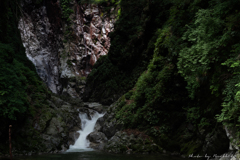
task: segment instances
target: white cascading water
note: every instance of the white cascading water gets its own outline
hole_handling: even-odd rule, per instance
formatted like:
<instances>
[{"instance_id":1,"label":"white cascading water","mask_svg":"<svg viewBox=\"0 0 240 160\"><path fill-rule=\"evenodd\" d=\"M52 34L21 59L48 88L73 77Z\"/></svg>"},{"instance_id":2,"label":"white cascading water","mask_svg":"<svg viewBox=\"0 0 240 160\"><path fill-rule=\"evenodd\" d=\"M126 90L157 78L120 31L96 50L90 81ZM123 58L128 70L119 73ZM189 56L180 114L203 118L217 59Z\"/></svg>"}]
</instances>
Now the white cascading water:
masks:
<instances>
[{"instance_id":1,"label":"white cascading water","mask_svg":"<svg viewBox=\"0 0 240 160\"><path fill-rule=\"evenodd\" d=\"M104 116L104 114L100 114L97 112L96 112L91 116L91 120L89 120L87 114L85 113L80 113L79 115L81 120L81 124L82 130L78 131L80 135L78 139L76 141L74 145L70 145L68 152L72 152L84 150L84 151L89 150L93 150L87 147L89 147L89 142L86 138L90 133L94 131L94 127L98 119Z\"/></svg>"}]
</instances>

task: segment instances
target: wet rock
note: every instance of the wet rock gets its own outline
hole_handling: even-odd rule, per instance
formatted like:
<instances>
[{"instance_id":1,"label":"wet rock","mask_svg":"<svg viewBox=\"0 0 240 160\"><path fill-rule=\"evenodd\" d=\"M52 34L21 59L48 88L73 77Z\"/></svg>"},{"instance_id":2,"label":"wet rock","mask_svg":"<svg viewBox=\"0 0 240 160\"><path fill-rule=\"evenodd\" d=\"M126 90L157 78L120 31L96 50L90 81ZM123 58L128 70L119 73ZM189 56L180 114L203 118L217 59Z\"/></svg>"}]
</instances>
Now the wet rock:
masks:
<instances>
[{"instance_id":1,"label":"wet rock","mask_svg":"<svg viewBox=\"0 0 240 160\"><path fill-rule=\"evenodd\" d=\"M104 133L100 132L94 132L90 133L87 137L87 138L90 142L97 143L102 143L107 142L107 139Z\"/></svg>"},{"instance_id":2,"label":"wet rock","mask_svg":"<svg viewBox=\"0 0 240 160\"><path fill-rule=\"evenodd\" d=\"M95 110L96 111L100 113L104 112L103 111L103 105L102 105L98 103L92 102L94 103L84 103L84 107Z\"/></svg>"},{"instance_id":3,"label":"wet rock","mask_svg":"<svg viewBox=\"0 0 240 160\"><path fill-rule=\"evenodd\" d=\"M62 150L60 151L62 152L66 152L67 150L67 148L63 145L61 145Z\"/></svg>"},{"instance_id":4,"label":"wet rock","mask_svg":"<svg viewBox=\"0 0 240 160\"><path fill-rule=\"evenodd\" d=\"M98 122L100 126L103 126L104 124L105 119L102 117L98 119L97 122L97 124Z\"/></svg>"},{"instance_id":5,"label":"wet rock","mask_svg":"<svg viewBox=\"0 0 240 160\"><path fill-rule=\"evenodd\" d=\"M103 117L102 117L98 119L94 127L94 131L101 131L102 129L103 124L104 126L104 121L105 121Z\"/></svg>"},{"instance_id":6,"label":"wet rock","mask_svg":"<svg viewBox=\"0 0 240 160\"><path fill-rule=\"evenodd\" d=\"M104 150L105 144L103 143L96 143L90 142L90 143L89 147L97 150Z\"/></svg>"},{"instance_id":7,"label":"wet rock","mask_svg":"<svg viewBox=\"0 0 240 160\"><path fill-rule=\"evenodd\" d=\"M99 123L100 122L96 122L96 123L94 127L94 131L99 131L103 128L102 127Z\"/></svg>"},{"instance_id":8,"label":"wet rock","mask_svg":"<svg viewBox=\"0 0 240 160\"><path fill-rule=\"evenodd\" d=\"M80 134L78 133L80 132L74 131L73 131L69 133L69 139L68 144L70 145L74 145L75 141L78 139Z\"/></svg>"}]
</instances>

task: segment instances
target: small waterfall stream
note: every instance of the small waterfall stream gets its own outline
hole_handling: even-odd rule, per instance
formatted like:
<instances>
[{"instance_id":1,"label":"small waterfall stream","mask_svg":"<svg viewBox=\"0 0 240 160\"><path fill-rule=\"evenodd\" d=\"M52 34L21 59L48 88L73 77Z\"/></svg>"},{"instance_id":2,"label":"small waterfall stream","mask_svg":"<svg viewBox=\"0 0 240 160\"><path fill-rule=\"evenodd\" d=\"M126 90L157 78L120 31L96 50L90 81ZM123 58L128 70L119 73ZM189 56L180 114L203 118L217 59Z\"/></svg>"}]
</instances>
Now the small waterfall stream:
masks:
<instances>
[{"instance_id":1,"label":"small waterfall stream","mask_svg":"<svg viewBox=\"0 0 240 160\"><path fill-rule=\"evenodd\" d=\"M94 113L95 114L91 115L91 119L90 121L86 113L80 113L79 115L81 120L81 124L82 130L78 131L80 135L78 139L76 141L74 145L70 145L70 147L68 151L66 152L72 152L81 151L92 150L92 149L87 147L89 147L89 142L86 138L90 133L94 131L94 127L98 119L104 116L104 114L99 114L98 112L94 112Z\"/></svg>"}]
</instances>

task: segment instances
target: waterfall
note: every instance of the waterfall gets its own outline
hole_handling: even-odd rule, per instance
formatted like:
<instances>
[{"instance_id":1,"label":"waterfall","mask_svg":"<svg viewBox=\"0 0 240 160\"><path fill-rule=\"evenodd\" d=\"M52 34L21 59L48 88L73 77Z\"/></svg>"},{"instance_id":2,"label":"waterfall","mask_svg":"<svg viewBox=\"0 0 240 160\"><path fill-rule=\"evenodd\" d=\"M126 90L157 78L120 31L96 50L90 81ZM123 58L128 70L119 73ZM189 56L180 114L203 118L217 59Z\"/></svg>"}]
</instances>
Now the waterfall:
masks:
<instances>
[{"instance_id":1,"label":"waterfall","mask_svg":"<svg viewBox=\"0 0 240 160\"><path fill-rule=\"evenodd\" d=\"M79 116L81 120L81 124L82 130L78 131L78 132L80 135L78 139L76 141L74 145L70 145L68 152L72 152L84 150L84 151L88 150L92 150L92 149L87 147L89 147L89 142L86 138L90 133L94 131L94 127L98 119L104 116L104 114L99 114L98 112L94 112L93 116L92 114L91 116L91 120L89 120L87 114L85 113L80 113Z\"/></svg>"}]
</instances>

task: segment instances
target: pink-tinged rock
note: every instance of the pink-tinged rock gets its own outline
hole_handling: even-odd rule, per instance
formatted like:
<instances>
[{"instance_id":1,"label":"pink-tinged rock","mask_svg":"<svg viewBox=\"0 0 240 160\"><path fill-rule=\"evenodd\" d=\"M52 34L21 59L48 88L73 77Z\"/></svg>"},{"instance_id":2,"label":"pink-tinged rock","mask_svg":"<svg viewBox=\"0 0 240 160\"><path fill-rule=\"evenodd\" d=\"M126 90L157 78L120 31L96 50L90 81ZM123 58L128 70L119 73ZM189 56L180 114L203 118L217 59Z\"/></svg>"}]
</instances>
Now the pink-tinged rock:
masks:
<instances>
[{"instance_id":1,"label":"pink-tinged rock","mask_svg":"<svg viewBox=\"0 0 240 160\"><path fill-rule=\"evenodd\" d=\"M92 66L96 63L97 59L95 55L93 54L92 53L89 64Z\"/></svg>"},{"instance_id":2,"label":"pink-tinged rock","mask_svg":"<svg viewBox=\"0 0 240 160\"><path fill-rule=\"evenodd\" d=\"M105 13L101 13L103 6L99 9L97 5L92 5L86 4L80 5L74 2L77 1L71 1L70 9L75 11L69 16L72 24L68 25L65 20L62 19L61 10L61 6L58 4L53 4L52 14L47 13L49 5L45 6L37 7L30 12L26 9L29 7L24 7L26 15L19 20L19 28L24 46L26 49L26 54L31 61L35 64L38 74L47 84L50 89L55 93L59 93L63 90L60 78L69 78L79 76L85 76L90 73L93 66L101 55L106 55L111 45L110 40L109 33L113 31L114 27L114 16L108 17ZM70 34L66 31L70 27ZM70 90L68 91L74 96L73 92ZM113 14L114 9L110 10ZM64 34L68 33L68 36ZM71 36L71 38L67 37Z\"/></svg>"},{"instance_id":3,"label":"pink-tinged rock","mask_svg":"<svg viewBox=\"0 0 240 160\"><path fill-rule=\"evenodd\" d=\"M101 31L92 24L94 23L91 23L90 26L91 31L94 33L99 34L100 32Z\"/></svg>"}]
</instances>

